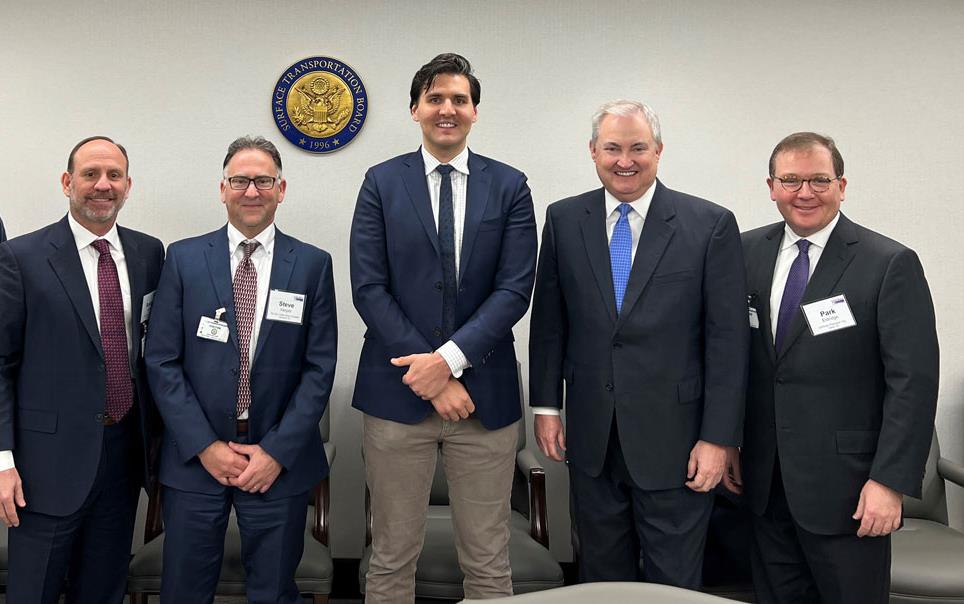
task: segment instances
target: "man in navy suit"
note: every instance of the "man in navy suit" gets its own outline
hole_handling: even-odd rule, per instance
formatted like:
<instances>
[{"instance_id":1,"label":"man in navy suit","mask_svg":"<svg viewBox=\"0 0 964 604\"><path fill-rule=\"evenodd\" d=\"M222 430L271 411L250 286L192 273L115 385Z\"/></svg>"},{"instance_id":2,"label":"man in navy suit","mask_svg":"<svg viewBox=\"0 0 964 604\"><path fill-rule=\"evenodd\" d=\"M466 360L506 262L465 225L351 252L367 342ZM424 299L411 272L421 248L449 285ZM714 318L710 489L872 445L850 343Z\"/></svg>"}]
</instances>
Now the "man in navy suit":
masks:
<instances>
[{"instance_id":1,"label":"man in navy suit","mask_svg":"<svg viewBox=\"0 0 964 604\"><path fill-rule=\"evenodd\" d=\"M512 328L528 307L534 276L536 240L533 206L525 175L511 167L468 151L465 141L476 118L481 87L465 57L443 53L424 66L415 74L410 91L410 111L422 131L422 149L384 162L368 170L357 200L350 242L353 301L367 328L355 385L353 406L364 412L364 449L373 520L372 553L365 588L368 603L413 601L415 565L424 539L426 512L439 446L446 473L466 598L485 598L512 594L508 552L509 500L521 409Z\"/></svg>"},{"instance_id":2,"label":"man in navy suit","mask_svg":"<svg viewBox=\"0 0 964 604\"><path fill-rule=\"evenodd\" d=\"M159 474L162 485L165 537L161 601L172 603L212 603L223 556L224 535L232 506L237 513L250 603L301 602L293 577L303 551L304 528L309 490L329 473L318 425L329 399L335 370L337 328L331 257L326 252L281 233L273 224L276 211L286 194L279 151L266 139L241 137L228 146L220 188L229 223L217 231L172 244L157 290L155 320L146 345L149 381L164 422Z\"/></svg>"},{"instance_id":3,"label":"man in navy suit","mask_svg":"<svg viewBox=\"0 0 964 604\"><path fill-rule=\"evenodd\" d=\"M530 345L531 404L536 407L535 435L542 450L549 458L569 461L572 509L579 543L580 578L584 581L636 581L641 557L643 580L689 587L700 586L703 551L713 500L710 492L723 476L727 448L740 444L744 403L748 333L739 231L733 213L717 205L667 188L655 178L662 148L658 118L650 107L634 101L612 101L594 115L590 151L603 187L553 204L547 210L533 306ZM568 449L559 412L563 404L563 381L568 424Z\"/></svg>"},{"instance_id":4,"label":"man in navy suit","mask_svg":"<svg viewBox=\"0 0 964 604\"><path fill-rule=\"evenodd\" d=\"M743 234L750 308L751 338L745 441L741 452L745 500L753 513L753 578L759 602L887 603L890 596L890 534L900 526L903 496L920 497L925 464L932 436L938 394L939 352L933 303L921 263L912 249L851 221L840 210L847 186L843 158L832 138L811 132L798 132L783 138L770 155L767 186L784 220Z\"/></svg>"},{"instance_id":5,"label":"man in navy suit","mask_svg":"<svg viewBox=\"0 0 964 604\"><path fill-rule=\"evenodd\" d=\"M2 519L9 528L8 602L57 603L67 577L67 603L120 603L123 599L139 489L148 479L148 449L157 421L143 371L142 339L163 260L163 246L157 239L116 225L117 216L131 189L126 149L102 135L81 140L71 152L61 182L69 203L69 214L58 222L0 245L0 503Z\"/></svg>"}]
</instances>

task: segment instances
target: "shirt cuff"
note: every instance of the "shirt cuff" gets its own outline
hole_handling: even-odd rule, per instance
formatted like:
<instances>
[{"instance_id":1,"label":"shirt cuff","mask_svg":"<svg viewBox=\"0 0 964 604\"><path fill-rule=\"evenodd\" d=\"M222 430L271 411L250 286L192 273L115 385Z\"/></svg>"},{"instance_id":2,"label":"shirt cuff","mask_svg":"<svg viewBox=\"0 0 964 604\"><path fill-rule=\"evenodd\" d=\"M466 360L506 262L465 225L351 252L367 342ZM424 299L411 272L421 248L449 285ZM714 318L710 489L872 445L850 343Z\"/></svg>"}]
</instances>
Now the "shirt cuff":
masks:
<instances>
[{"instance_id":1,"label":"shirt cuff","mask_svg":"<svg viewBox=\"0 0 964 604\"><path fill-rule=\"evenodd\" d=\"M5 471L16 467L15 466L12 450L2 450L0 453L0 471Z\"/></svg>"},{"instance_id":2,"label":"shirt cuff","mask_svg":"<svg viewBox=\"0 0 964 604\"><path fill-rule=\"evenodd\" d=\"M553 407L546 407L536 406L531 408L535 415L551 415L560 416L560 409Z\"/></svg>"},{"instance_id":3,"label":"shirt cuff","mask_svg":"<svg viewBox=\"0 0 964 604\"><path fill-rule=\"evenodd\" d=\"M453 377L457 378L461 377L464 370L472 366L468 359L454 341L449 340L436 350L443 358L449 367Z\"/></svg>"}]
</instances>

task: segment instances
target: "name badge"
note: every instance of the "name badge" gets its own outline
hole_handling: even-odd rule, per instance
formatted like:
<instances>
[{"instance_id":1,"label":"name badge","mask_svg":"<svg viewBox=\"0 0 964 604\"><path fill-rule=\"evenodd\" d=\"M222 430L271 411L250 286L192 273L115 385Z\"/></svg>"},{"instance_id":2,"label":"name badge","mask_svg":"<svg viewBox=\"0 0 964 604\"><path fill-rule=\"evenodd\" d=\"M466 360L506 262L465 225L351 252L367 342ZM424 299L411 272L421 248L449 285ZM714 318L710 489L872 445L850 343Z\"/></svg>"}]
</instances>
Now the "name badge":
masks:
<instances>
[{"instance_id":1,"label":"name badge","mask_svg":"<svg viewBox=\"0 0 964 604\"><path fill-rule=\"evenodd\" d=\"M156 290L154 290L144 295L142 299L142 306L140 316L141 323L149 320Z\"/></svg>"},{"instance_id":2,"label":"name badge","mask_svg":"<svg viewBox=\"0 0 964 604\"><path fill-rule=\"evenodd\" d=\"M305 299L305 295L296 293L279 290L270 290L266 310L265 318L269 320L302 325Z\"/></svg>"},{"instance_id":3,"label":"name badge","mask_svg":"<svg viewBox=\"0 0 964 604\"><path fill-rule=\"evenodd\" d=\"M753 307L749 307L749 327L755 329L759 329L760 325L757 309Z\"/></svg>"},{"instance_id":4,"label":"name badge","mask_svg":"<svg viewBox=\"0 0 964 604\"><path fill-rule=\"evenodd\" d=\"M826 299L817 301L801 306L813 336L817 336L855 326L856 322L844 294L839 294Z\"/></svg>"},{"instance_id":5,"label":"name badge","mask_svg":"<svg viewBox=\"0 0 964 604\"><path fill-rule=\"evenodd\" d=\"M228 341L229 333L228 325L225 321L221 321L220 318L225 312L225 308L221 308L216 311L214 318L202 316L200 320L197 332L197 336L200 338L226 343Z\"/></svg>"}]
</instances>

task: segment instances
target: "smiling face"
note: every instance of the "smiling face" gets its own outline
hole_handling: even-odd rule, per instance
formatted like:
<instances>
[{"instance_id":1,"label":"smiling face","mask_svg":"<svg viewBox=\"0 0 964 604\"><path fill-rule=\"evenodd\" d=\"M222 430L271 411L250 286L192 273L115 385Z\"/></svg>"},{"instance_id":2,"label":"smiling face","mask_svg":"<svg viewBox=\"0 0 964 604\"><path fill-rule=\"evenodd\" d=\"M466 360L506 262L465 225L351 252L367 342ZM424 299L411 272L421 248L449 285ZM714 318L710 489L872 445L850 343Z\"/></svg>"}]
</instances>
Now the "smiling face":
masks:
<instances>
[{"instance_id":1,"label":"smiling face","mask_svg":"<svg viewBox=\"0 0 964 604\"><path fill-rule=\"evenodd\" d=\"M464 75L454 74L439 74L425 91L421 93L417 103L411 110L413 120L420 124L423 135L423 146L437 159L443 163L447 163L464 149L469 132L477 117L477 110L472 101L469 81Z\"/></svg>"},{"instance_id":2,"label":"smiling face","mask_svg":"<svg viewBox=\"0 0 964 604\"><path fill-rule=\"evenodd\" d=\"M829 224L837 214L842 203L847 182L843 177L836 179L831 153L826 147L815 145L807 149L786 151L777 155L774 160L774 178L767 178L771 199L776 202L777 207L787 224L799 237L807 237L819 231ZM823 192L814 192L808 181L796 192L787 191L778 179L794 177L804 180L819 177L834 179L827 190Z\"/></svg>"},{"instance_id":3,"label":"smiling face","mask_svg":"<svg viewBox=\"0 0 964 604\"><path fill-rule=\"evenodd\" d=\"M98 138L83 145L74 154L72 171L64 173L61 178L63 192L69 198L70 212L74 219L88 230L101 236L107 233L113 225L117 215L127 199L131 185L131 180L127 172L127 161L116 144Z\"/></svg>"},{"instance_id":4,"label":"smiling face","mask_svg":"<svg viewBox=\"0 0 964 604\"><path fill-rule=\"evenodd\" d=\"M273 223L277 207L285 199L286 181L281 178L273 159L264 151L249 148L238 151L225 166L225 175L220 184L221 199L227 209L229 222L248 238L253 238ZM260 176L277 177L276 183L268 190L257 189L253 181L243 190L232 189L226 180L235 176L243 176L254 179Z\"/></svg>"},{"instance_id":5,"label":"smiling face","mask_svg":"<svg viewBox=\"0 0 964 604\"><path fill-rule=\"evenodd\" d=\"M596 167L597 174L605 189L622 202L630 202L640 198L655 182L660 155L663 148L662 144L656 145L650 126L642 114L635 113L628 116L610 114L604 116L599 124L596 141L590 141L590 152Z\"/></svg>"}]
</instances>

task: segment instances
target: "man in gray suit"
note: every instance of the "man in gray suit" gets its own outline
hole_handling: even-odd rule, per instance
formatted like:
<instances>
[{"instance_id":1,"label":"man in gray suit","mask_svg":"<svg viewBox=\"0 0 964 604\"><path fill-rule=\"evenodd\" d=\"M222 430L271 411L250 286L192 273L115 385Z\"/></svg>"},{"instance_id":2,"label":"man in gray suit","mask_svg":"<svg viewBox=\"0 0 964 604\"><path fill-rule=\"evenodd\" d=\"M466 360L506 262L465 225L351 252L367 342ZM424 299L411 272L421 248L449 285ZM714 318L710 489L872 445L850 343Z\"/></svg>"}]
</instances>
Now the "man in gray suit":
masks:
<instances>
[{"instance_id":1,"label":"man in gray suit","mask_svg":"<svg viewBox=\"0 0 964 604\"><path fill-rule=\"evenodd\" d=\"M742 465L747 501L753 512L753 574L759 602L888 602L891 533L901 525L902 496L919 497L935 414L939 366L934 307L919 259L911 249L852 222L839 211L847 184L842 157L831 138L805 131L785 137L771 154L767 184L784 220L742 235L747 270L751 350ZM723 481L732 489L739 490L739 472Z\"/></svg>"}]
</instances>

